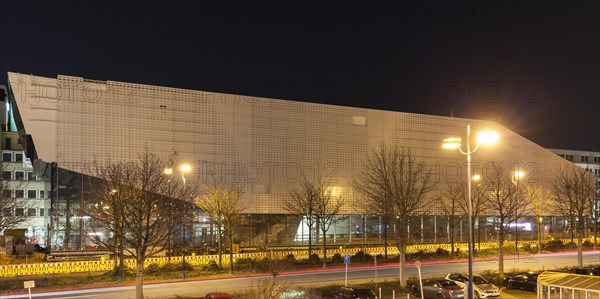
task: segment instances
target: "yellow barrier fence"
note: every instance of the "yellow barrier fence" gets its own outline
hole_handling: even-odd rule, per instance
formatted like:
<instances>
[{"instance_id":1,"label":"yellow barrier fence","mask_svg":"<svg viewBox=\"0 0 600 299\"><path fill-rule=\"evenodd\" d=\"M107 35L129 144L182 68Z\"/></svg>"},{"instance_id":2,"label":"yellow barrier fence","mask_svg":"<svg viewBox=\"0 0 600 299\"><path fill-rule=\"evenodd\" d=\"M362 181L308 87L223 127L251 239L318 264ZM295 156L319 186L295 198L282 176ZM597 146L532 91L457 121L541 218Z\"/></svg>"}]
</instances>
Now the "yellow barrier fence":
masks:
<instances>
[{"instance_id":1,"label":"yellow barrier fence","mask_svg":"<svg viewBox=\"0 0 600 299\"><path fill-rule=\"evenodd\" d=\"M114 260L89 261L51 262L20 264L0 265L0 277L12 277L26 275L38 275L59 274L80 273L112 270L114 267ZM293 255L297 259L303 259L308 257L306 250L293 250L289 251L277 251L268 253L264 252L234 254L234 262L241 258L262 259L268 257L270 254L279 258L284 258L289 255ZM336 249L328 249L328 256L330 257L337 253L342 255L347 254L353 255L360 251L364 251L372 255L384 254L384 247L356 248L340 248ZM218 261L218 255L191 255L185 257L185 262L194 265L204 265L211 261ZM452 244L420 244L407 246L407 252L428 251L434 251L438 248L450 249ZM145 265L156 264L160 266L169 263L169 257L153 257L146 260ZM497 248L498 244L495 242L480 243L481 248ZM170 256L170 263L182 263L182 256ZM125 259L125 266L131 268L135 268L135 260L131 259ZM388 253L393 255L398 253L396 246L388 246ZM537 241L520 241L518 246L537 244ZM229 254L223 254L222 258L223 264L228 265L229 261ZM467 249L467 243L455 243L455 248ZM318 244L312 253L321 254ZM504 246L510 246L515 242L506 241ZM565 243L570 242L570 239L562 240ZM475 246L476 248L480 245L476 242Z\"/></svg>"}]
</instances>

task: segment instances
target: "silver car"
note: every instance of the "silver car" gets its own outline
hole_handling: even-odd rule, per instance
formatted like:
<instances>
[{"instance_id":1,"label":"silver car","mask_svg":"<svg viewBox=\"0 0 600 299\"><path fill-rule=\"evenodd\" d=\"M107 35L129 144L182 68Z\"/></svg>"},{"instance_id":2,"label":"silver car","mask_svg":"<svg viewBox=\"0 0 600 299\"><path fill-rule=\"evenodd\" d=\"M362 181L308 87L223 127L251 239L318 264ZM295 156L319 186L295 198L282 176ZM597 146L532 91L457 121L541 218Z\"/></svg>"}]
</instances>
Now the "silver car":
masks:
<instances>
[{"instance_id":1,"label":"silver car","mask_svg":"<svg viewBox=\"0 0 600 299\"><path fill-rule=\"evenodd\" d=\"M475 294L476 298L489 298L500 297L500 290L498 287L484 279L483 277L477 275L473 275L473 281ZM449 273L446 277L446 279L451 280L455 282L466 290L466 286L468 282L468 276L462 274L454 273Z\"/></svg>"},{"instance_id":2,"label":"silver car","mask_svg":"<svg viewBox=\"0 0 600 299\"><path fill-rule=\"evenodd\" d=\"M456 283L452 281L445 279L438 279L434 280L427 280L422 283L423 287L423 298L440 299L460 299L464 298L463 288ZM415 284L412 288L412 292L417 298L421 298L421 289L419 284Z\"/></svg>"}]
</instances>

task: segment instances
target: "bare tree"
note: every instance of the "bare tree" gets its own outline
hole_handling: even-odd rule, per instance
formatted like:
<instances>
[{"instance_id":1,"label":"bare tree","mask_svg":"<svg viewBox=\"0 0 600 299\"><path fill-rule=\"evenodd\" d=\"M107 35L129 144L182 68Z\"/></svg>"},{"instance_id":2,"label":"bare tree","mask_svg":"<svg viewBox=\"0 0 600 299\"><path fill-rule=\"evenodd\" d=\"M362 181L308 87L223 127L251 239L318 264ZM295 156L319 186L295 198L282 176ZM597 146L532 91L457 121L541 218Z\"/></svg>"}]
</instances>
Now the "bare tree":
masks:
<instances>
[{"instance_id":1,"label":"bare tree","mask_svg":"<svg viewBox=\"0 0 600 299\"><path fill-rule=\"evenodd\" d=\"M472 189L471 203L472 207L471 215L472 219L471 223L474 225L476 221L485 209L486 196L485 195L484 188L482 188L482 183L481 178L477 182L474 178L473 183L476 185ZM464 216L468 215L468 198L465 194L462 198L462 202L460 206ZM478 247L480 250L481 236L481 225L478 225L477 231L478 235L477 239L479 244ZM465 193L464 189L467 184L463 182L460 188L463 188L463 194ZM471 230L474 231L474 226Z\"/></svg>"},{"instance_id":2,"label":"bare tree","mask_svg":"<svg viewBox=\"0 0 600 299\"><path fill-rule=\"evenodd\" d=\"M497 221L495 225L498 233L499 253L498 273L500 277L504 277L504 242L509 230L510 225L525 215L529 206L528 202L524 198L524 193L517 188L520 187L511 181L512 173L500 164L493 163L485 168L484 179L484 186L487 197L485 206L490 215L495 217Z\"/></svg>"},{"instance_id":3,"label":"bare tree","mask_svg":"<svg viewBox=\"0 0 600 299\"><path fill-rule=\"evenodd\" d=\"M316 196L315 214L317 219L317 223L323 236L323 268L326 268L327 262L327 232L343 205L343 202L341 194L334 194L334 190L332 190L332 186L328 186L323 179L319 178L315 180L314 186L316 187L317 198Z\"/></svg>"},{"instance_id":4,"label":"bare tree","mask_svg":"<svg viewBox=\"0 0 600 299\"><path fill-rule=\"evenodd\" d=\"M464 204L466 195L464 186L466 184L456 183L448 183L442 195L437 199L448 222L449 234L451 246L451 253L455 254L455 231L461 220L466 216Z\"/></svg>"},{"instance_id":5,"label":"bare tree","mask_svg":"<svg viewBox=\"0 0 600 299\"><path fill-rule=\"evenodd\" d=\"M363 161L363 169L358 181L354 183L358 191L365 196L364 201L365 205L382 208L387 207L392 211L388 215L393 215L394 227L394 242L399 251L400 266L399 268L400 286L406 286L405 260L406 248L409 237L408 225L410 217L420 215L424 212L422 207L427 207L433 201L426 196L433 188L435 183L432 178L431 172L427 170L424 162L417 161L414 152L409 148L403 148L396 146L387 147L384 143L377 148ZM387 204L380 201L388 201Z\"/></svg>"},{"instance_id":6,"label":"bare tree","mask_svg":"<svg viewBox=\"0 0 600 299\"><path fill-rule=\"evenodd\" d=\"M583 267L582 246L582 239L585 235L584 226L586 219L592 211L592 204L595 198L596 192L595 188L596 182L595 177L587 171L583 169L574 167L568 168L561 168L555 176L553 180L554 192L555 198L554 205L557 210L562 215L568 216L571 221L572 228L575 232L577 240L578 256L578 266Z\"/></svg>"},{"instance_id":7,"label":"bare tree","mask_svg":"<svg viewBox=\"0 0 600 299\"><path fill-rule=\"evenodd\" d=\"M28 217L27 210L35 205L30 201L19 200L16 198L17 194L13 194L13 189L18 190L22 190L20 182L11 180L11 178L6 178L2 177L0 180L0 233L8 229L14 228L27 221ZM20 196L24 198L24 195Z\"/></svg>"},{"instance_id":8,"label":"bare tree","mask_svg":"<svg viewBox=\"0 0 600 299\"><path fill-rule=\"evenodd\" d=\"M134 174L128 170L132 166L122 162L109 162L105 164L94 162L89 170L92 175L96 178L93 182L89 202L88 213L90 217L90 228L93 233L88 235L89 239L100 247L111 251L115 253L115 260L117 280L122 281L124 274L124 246L123 242L124 228L125 206L127 201L126 192L117 192L129 188L128 183L133 180L129 177Z\"/></svg>"},{"instance_id":9,"label":"bare tree","mask_svg":"<svg viewBox=\"0 0 600 299\"><path fill-rule=\"evenodd\" d=\"M550 192L542 187L541 185L533 184L525 184L525 200L530 203L531 212L535 217L537 225L538 235L538 254L542 253L541 252L542 226L542 219L547 213L550 207L548 206L551 204L552 200Z\"/></svg>"},{"instance_id":10,"label":"bare tree","mask_svg":"<svg viewBox=\"0 0 600 299\"><path fill-rule=\"evenodd\" d=\"M238 226L241 220L245 207L241 198L241 192L238 188L224 187L216 182L206 193L196 200L196 205L207 214L214 224L218 226L219 236L219 267L222 267L222 261L221 257L222 253L221 237L223 234L227 236L229 243L229 273L233 274L233 245L234 235L237 231ZM221 235L221 229L223 233Z\"/></svg>"},{"instance_id":11,"label":"bare tree","mask_svg":"<svg viewBox=\"0 0 600 299\"><path fill-rule=\"evenodd\" d=\"M312 252L312 231L317 221L316 214L317 206L318 188L316 187L314 182L309 180L303 175L299 188L295 188L290 191L290 200L284 202L284 209L291 214L298 215L300 218L301 223L305 222L308 228L309 237L308 238L308 255L310 259Z\"/></svg>"},{"instance_id":12,"label":"bare tree","mask_svg":"<svg viewBox=\"0 0 600 299\"><path fill-rule=\"evenodd\" d=\"M176 155L174 154L166 158L161 158L147 150L139 154L136 160L131 162L108 162L104 164L97 163L97 173L107 174L104 178L100 177L103 182L95 193L100 196L97 200L98 208L93 212L101 214L95 218L97 224L105 224L107 230L112 230L118 240L117 244L118 248L130 254L136 260L136 298L143 299L143 289L144 261L164 250L169 234L169 202L166 193L182 201L191 201L192 196L195 192L191 185L183 185L179 180L171 180L163 174L164 168L172 168L176 161ZM117 177L120 181L114 181Z\"/></svg>"}]
</instances>

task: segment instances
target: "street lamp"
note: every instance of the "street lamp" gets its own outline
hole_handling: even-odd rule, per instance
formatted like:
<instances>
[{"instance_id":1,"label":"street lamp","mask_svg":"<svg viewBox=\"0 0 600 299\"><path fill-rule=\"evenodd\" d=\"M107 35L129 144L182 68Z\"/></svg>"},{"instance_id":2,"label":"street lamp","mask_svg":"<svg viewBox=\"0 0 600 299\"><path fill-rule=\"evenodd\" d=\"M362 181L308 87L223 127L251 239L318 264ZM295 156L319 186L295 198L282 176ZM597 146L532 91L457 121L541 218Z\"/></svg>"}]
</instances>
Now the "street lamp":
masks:
<instances>
[{"instance_id":1,"label":"street lamp","mask_svg":"<svg viewBox=\"0 0 600 299\"><path fill-rule=\"evenodd\" d=\"M467 125L467 129L466 152L461 147L461 138L454 137L445 139L443 141L442 148L447 149L458 149L459 152L467 156L467 172L468 206L468 276L469 279L468 284L468 292L467 299L474 299L473 276L473 241L472 196L471 192L472 182L471 155L478 149L480 145L492 144L498 141L498 134L494 131L483 131L478 133L475 147L471 150L471 132L470 125Z\"/></svg>"},{"instance_id":2,"label":"street lamp","mask_svg":"<svg viewBox=\"0 0 600 299\"><path fill-rule=\"evenodd\" d=\"M515 192L513 195L513 202L514 200L514 196L516 196L516 192L518 192L518 184L521 179L525 175L524 172L517 169L518 170L515 170L512 177L511 178L512 183L516 186L515 188ZM517 257L519 256L518 243L518 219L515 219L515 253Z\"/></svg>"}]
</instances>

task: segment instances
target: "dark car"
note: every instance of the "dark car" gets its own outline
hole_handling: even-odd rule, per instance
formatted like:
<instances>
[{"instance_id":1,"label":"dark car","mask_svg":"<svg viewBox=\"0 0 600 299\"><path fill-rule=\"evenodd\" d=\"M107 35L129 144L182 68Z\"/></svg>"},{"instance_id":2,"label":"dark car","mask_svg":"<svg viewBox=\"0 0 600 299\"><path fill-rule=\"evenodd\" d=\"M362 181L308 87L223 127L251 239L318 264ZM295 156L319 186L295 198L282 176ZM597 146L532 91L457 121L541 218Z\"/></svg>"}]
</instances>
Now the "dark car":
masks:
<instances>
[{"instance_id":1,"label":"dark car","mask_svg":"<svg viewBox=\"0 0 600 299\"><path fill-rule=\"evenodd\" d=\"M445 279L440 279L436 280L427 280L423 282L423 298L446 299L453 299L464 298L464 291L463 287L457 284L453 281ZM420 284L416 284L412 286L412 291L414 295L418 298L420 298Z\"/></svg>"},{"instance_id":2,"label":"dark car","mask_svg":"<svg viewBox=\"0 0 600 299\"><path fill-rule=\"evenodd\" d=\"M531 291L536 292L537 290L537 278L540 272L526 272L520 273L515 275L506 277L504 280L504 286L508 289L518 289Z\"/></svg>"},{"instance_id":3,"label":"dark car","mask_svg":"<svg viewBox=\"0 0 600 299\"><path fill-rule=\"evenodd\" d=\"M379 299L375 292L371 289L367 287L359 286L345 286L331 293L329 298L336 299Z\"/></svg>"},{"instance_id":4,"label":"dark car","mask_svg":"<svg viewBox=\"0 0 600 299\"><path fill-rule=\"evenodd\" d=\"M227 293L216 292L214 293L210 293L206 294L204 298L207 299L229 299L233 298Z\"/></svg>"},{"instance_id":5,"label":"dark car","mask_svg":"<svg viewBox=\"0 0 600 299\"><path fill-rule=\"evenodd\" d=\"M585 275L600 276L600 268L573 268L575 269L570 269L569 272L572 273L576 274Z\"/></svg>"}]
</instances>

